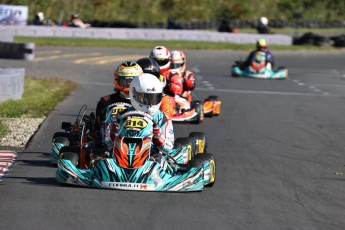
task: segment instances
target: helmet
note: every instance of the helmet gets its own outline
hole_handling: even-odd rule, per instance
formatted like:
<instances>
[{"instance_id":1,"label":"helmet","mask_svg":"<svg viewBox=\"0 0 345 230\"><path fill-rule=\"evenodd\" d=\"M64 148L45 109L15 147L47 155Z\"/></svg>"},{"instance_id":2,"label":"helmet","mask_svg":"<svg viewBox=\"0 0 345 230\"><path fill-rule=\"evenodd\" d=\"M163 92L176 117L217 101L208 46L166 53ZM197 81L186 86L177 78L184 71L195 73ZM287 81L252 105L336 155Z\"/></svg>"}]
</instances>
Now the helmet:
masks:
<instances>
[{"instance_id":1,"label":"helmet","mask_svg":"<svg viewBox=\"0 0 345 230\"><path fill-rule=\"evenodd\" d=\"M259 21L260 21L260 23L266 26L268 25L268 19L265 17L261 17Z\"/></svg>"},{"instance_id":2,"label":"helmet","mask_svg":"<svg viewBox=\"0 0 345 230\"><path fill-rule=\"evenodd\" d=\"M114 73L114 83L115 89L119 90L123 96L124 96L129 99L128 96L129 90L129 86L133 78L143 73L143 71L141 67L135 62L128 61L120 64L116 69Z\"/></svg>"},{"instance_id":3,"label":"helmet","mask_svg":"<svg viewBox=\"0 0 345 230\"><path fill-rule=\"evenodd\" d=\"M267 49L267 44L265 39L259 39L256 44L257 50L263 50Z\"/></svg>"},{"instance_id":4,"label":"helmet","mask_svg":"<svg viewBox=\"0 0 345 230\"><path fill-rule=\"evenodd\" d=\"M166 83L166 78L162 75L160 73L160 67L156 61L152 58L142 58L138 60L137 59L137 64L139 64L143 70L144 73L149 73L157 77L162 83L163 88L165 87Z\"/></svg>"},{"instance_id":5,"label":"helmet","mask_svg":"<svg viewBox=\"0 0 345 230\"><path fill-rule=\"evenodd\" d=\"M161 72L167 71L170 67L170 52L166 47L162 46L157 46L155 47L154 47L150 54L150 58L152 58L157 62L160 67Z\"/></svg>"},{"instance_id":6,"label":"helmet","mask_svg":"<svg viewBox=\"0 0 345 230\"><path fill-rule=\"evenodd\" d=\"M160 67L154 59L150 58L142 58L138 60L137 59L137 64L141 67L144 73L149 73L155 76L159 79L160 77Z\"/></svg>"},{"instance_id":7,"label":"helmet","mask_svg":"<svg viewBox=\"0 0 345 230\"><path fill-rule=\"evenodd\" d=\"M171 52L171 60L170 69L177 69L181 71L182 72L184 72L186 68L186 58L183 52L184 51L181 51L175 50Z\"/></svg>"},{"instance_id":8,"label":"helmet","mask_svg":"<svg viewBox=\"0 0 345 230\"><path fill-rule=\"evenodd\" d=\"M150 114L151 116L155 114L160 108L162 98L163 88L161 82L153 74L144 73L133 79L131 83L129 92L131 103L135 109Z\"/></svg>"},{"instance_id":9,"label":"helmet","mask_svg":"<svg viewBox=\"0 0 345 230\"><path fill-rule=\"evenodd\" d=\"M71 16L72 20L73 19L79 18L79 15L77 13L73 13Z\"/></svg>"}]
</instances>

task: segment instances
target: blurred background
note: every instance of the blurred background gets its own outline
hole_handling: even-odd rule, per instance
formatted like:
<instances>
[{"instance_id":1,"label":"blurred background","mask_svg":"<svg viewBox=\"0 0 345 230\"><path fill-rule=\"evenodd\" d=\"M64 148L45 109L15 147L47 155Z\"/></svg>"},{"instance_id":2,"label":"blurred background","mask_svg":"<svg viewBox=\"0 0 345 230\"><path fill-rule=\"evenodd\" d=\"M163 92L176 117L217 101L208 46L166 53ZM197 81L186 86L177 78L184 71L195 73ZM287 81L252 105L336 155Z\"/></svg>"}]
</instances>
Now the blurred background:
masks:
<instances>
[{"instance_id":1,"label":"blurred background","mask_svg":"<svg viewBox=\"0 0 345 230\"><path fill-rule=\"evenodd\" d=\"M345 0L325 0L321 1L307 0L187 0L111 0L2 0L1 4L28 6L28 24L34 24L35 18L40 11L43 15L42 25L68 25L72 15L77 15L80 19L94 27L151 28L188 29L195 29L218 30L221 24L225 22L235 29L231 32L255 32L259 23L259 19L264 16L269 19L268 24L272 29L282 29L286 28L288 34L290 28L344 28L345 26L344 20L345 4Z\"/></svg>"}]
</instances>

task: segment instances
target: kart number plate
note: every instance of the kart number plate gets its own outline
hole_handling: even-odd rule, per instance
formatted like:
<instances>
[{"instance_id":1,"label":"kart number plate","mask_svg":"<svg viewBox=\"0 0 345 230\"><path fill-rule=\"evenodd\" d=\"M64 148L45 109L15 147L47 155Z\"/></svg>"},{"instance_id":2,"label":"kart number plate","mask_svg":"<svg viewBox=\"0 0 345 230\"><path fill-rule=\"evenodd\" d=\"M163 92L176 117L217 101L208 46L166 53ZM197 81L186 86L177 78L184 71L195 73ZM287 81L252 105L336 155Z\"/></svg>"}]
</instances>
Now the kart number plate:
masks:
<instances>
[{"instance_id":1,"label":"kart number plate","mask_svg":"<svg viewBox=\"0 0 345 230\"><path fill-rule=\"evenodd\" d=\"M123 111L127 109L127 107L123 106L115 106L117 107L113 107L111 111L112 116L113 115L117 115L117 114L122 112Z\"/></svg>"},{"instance_id":2,"label":"kart number plate","mask_svg":"<svg viewBox=\"0 0 345 230\"><path fill-rule=\"evenodd\" d=\"M146 127L147 126L147 122L144 119L140 118L130 118L127 120L126 121L124 125L125 128L138 128L142 129Z\"/></svg>"}]
</instances>

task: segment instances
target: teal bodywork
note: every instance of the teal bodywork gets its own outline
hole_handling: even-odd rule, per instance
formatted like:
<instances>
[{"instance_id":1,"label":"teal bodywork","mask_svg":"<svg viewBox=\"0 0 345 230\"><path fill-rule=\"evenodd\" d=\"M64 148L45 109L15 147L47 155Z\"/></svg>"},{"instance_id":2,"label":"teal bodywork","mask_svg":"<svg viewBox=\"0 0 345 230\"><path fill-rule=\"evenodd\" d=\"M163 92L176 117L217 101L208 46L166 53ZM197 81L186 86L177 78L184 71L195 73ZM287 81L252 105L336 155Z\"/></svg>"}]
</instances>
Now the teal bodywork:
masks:
<instances>
[{"instance_id":1,"label":"teal bodywork","mask_svg":"<svg viewBox=\"0 0 345 230\"><path fill-rule=\"evenodd\" d=\"M243 69L238 65L236 64L232 66L232 71L231 76L236 77L244 77L262 79L286 79L288 76L288 70L285 68L278 68L277 70L273 70L267 66L266 65L266 54L263 52L257 51L259 52L256 52L251 61L251 64L247 67Z\"/></svg>"},{"instance_id":2,"label":"teal bodywork","mask_svg":"<svg viewBox=\"0 0 345 230\"><path fill-rule=\"evenodd\" d=\"M121 128L116 135L114 142L113 156L109 158L104 158L96 161L93 165L86 169L76 166L68 159L57 159L58 168L56 174L56 178L58 182L63 183L98 188L149 191L161 191L180 192L199 191L203 190L204 186L210 184L210 163L205 161L200 164L188 164L188 151L186 146L179 150L173 150L165 154L166 161L170 162L165 170L160 164L150 157L153 150L151 139L152 135L153 123L149 115L136 111L131 111L123 114L119 124ZM188 168L183 171L178 171L174 164L180 162L187 164ZM143 163L138 164L137 162L142 160ZM175 162L171 163L172 158Z\"/></svg>"}]
</instances>

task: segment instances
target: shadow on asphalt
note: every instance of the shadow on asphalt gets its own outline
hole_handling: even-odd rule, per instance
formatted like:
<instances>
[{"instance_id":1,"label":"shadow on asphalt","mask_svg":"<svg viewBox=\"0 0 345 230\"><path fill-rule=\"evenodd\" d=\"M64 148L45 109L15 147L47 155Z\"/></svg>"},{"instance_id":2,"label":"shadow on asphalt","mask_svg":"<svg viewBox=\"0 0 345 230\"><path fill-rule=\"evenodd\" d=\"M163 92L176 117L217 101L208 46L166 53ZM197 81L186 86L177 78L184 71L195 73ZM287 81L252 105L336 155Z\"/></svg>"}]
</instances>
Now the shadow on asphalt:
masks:
<instances>
[{"instance_id":1,"label":"shadow on asphalt","mask_svg":"<svg viewBox=\"0 0 345 230\"><path fill-rule=\"evenodd\" d=\"M20 183L34 184L36 185L53 186L59 186L59 184L56 180L55 177L48 178L44 177L17 177L9 176L11 177L7 177L6 180L10 180L15 179L24 180L24 181Z\"/></svg>"}]
</instances>

